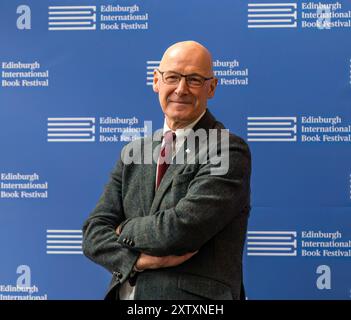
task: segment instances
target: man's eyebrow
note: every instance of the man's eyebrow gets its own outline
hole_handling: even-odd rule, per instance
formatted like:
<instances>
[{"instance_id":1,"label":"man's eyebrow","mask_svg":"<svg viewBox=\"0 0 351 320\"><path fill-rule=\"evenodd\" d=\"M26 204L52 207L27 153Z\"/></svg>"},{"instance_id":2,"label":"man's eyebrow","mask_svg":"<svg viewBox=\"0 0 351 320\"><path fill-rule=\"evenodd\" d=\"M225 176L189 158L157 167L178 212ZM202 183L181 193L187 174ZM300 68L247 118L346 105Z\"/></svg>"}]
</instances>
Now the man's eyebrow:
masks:
<instances>
[{"instance_id":1,"label":"man's eyebrow","mask_svg":"<svg viewBox=\"0 0 351 320\"><path fill-rule=\"evenodd\" d=\"M166 72L171 72L182 75L189 76L194 76L194 75L203 77L205 76L200 75L202 74L196 73L184 74L171 70L170 70Z\"/></svg>"}]
</instances>

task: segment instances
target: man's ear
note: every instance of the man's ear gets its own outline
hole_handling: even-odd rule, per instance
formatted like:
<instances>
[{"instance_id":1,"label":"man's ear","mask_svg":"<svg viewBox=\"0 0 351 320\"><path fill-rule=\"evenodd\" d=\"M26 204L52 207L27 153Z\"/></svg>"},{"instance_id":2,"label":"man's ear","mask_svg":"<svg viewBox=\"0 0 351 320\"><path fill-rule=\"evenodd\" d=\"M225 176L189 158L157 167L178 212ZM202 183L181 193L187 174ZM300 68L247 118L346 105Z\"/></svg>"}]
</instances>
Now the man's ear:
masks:
<instances>
[{"instance_id":1,"label":"man's ear","mask_svg":"<svg viewBox=\"0 0 351 320\"><path fill-rule=\"evenodd\" d=\"M157 71L155 70L154 69L153 78L153 91L156 93L160 92L159 91L158 85L159 81L159 75Z\"/></svg>"},{"instance_id":2,"label":"man's ear","mask_svg":"<svg viewBox=\"0 0 351 320\"><path fill-rule=\"evenodd\" d=\"M207 98L210 99L214 96L216 88L218 83L218 79L216 78L214 78L211 82L209 87L208 94Z\"/></svg>"}]
</instances>

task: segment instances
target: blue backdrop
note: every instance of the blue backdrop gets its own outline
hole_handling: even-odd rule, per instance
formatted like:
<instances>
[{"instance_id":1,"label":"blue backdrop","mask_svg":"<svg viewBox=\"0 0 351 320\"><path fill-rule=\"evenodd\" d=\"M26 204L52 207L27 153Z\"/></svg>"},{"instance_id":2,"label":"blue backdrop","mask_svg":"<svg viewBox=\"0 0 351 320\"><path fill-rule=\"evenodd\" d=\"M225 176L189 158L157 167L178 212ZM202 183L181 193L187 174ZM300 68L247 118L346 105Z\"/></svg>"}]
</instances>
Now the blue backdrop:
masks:
<instances>
[{"instance_id":1,"label":"blue backdrop","mask_svg":"<svg viewBox=\"0 0 351 320\"><path fill-rule=\"evenodd\" d=\"M350 41L351 5L349 1L279 1L185 0L172 1L54 0L46 1L24 0L1 0L0 5L0 61L1 71L0 104L1 134L0 181L0 240L2 255L0 267L0 299L102 299L111 275L84 257L81 250L82 224L96 204L121 149L130 137L125 132L145 134L145 121L152 121L153 130L161 128L163 120L157 96L151 89L152 71L158 64L165 49L174 42L193 39L207 46L213 54L214 71L220 82L214 99L209 101L209 108L230 130L248 141L253 155L252 208L245 250L244 273L248 299L349 299L351 295L350 257L351 253L351 148L351 45Z\"/></svg>"}]
</instances>

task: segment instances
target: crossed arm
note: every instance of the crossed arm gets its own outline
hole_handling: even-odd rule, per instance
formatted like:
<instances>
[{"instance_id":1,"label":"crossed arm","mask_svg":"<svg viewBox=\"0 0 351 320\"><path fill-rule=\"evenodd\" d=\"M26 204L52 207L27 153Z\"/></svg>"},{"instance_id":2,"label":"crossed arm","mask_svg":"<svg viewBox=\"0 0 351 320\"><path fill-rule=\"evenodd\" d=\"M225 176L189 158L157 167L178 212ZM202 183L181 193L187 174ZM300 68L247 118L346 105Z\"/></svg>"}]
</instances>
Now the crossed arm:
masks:
<instances>
[{"instance_id":1,"label":"crossed arm","mask_svg":"<svg viewBox=\"0 0 351 320\"><path fill-rule=\"evenodd\" d=\"M111 175L111 178L91 215L85 222L83 226L83 241L82 246L84 254L91 260L107 269L109 272L121 275L120 282L124 282L132 271L134 265L140 270L161 268L175 266L191 258L192 253L178 256L170 254L162 257L158 256L148 255L139 250L135 250L126 247L118 242L119 237L116 232L116 227L126 220L122 203L122 180L123 164L120 160Z\"/></svg>"},{"instance_id":2,"label":"crossed arm","mask_svg":"<svg viewBox=\"0 0 351 320\"><path fill-rule=\"evenodd\" d=\"M120 270L125 274L130 274L134 265L138 270L153 269L175 266L189 259L200 249L202 245L223 229L230 221L247 210L249 190L250 166L250 153L245 144L238 142L230 145L230 157L228 174L221 176L210 175L211 164L203 165L189 185L187 193L173 208L162 210L146 216L125 219L122 203L122 185L123 163L120 161L97 206L83 228L84 233L83 249L86 255L96 262L111 271ZM122 241L126 238L132 238L136 244L132 247Z\"/></svg>"},{"instance_id":3,"label":"crossed arm","mask_svg":"<svg viewBox=\"0 0 351 320\"><path fill-rule=\"evenodd\" d=\"M194 252L190 252L180 256L175 255L161 256L154 256L143 253L141 253L136 262L134 266L134 271L140 272L149 269L156 269L176 266L184 262L189 259L199 251ZM117 236L120 236L120 224L116 229Z\"/></svg>"}]
</instances>

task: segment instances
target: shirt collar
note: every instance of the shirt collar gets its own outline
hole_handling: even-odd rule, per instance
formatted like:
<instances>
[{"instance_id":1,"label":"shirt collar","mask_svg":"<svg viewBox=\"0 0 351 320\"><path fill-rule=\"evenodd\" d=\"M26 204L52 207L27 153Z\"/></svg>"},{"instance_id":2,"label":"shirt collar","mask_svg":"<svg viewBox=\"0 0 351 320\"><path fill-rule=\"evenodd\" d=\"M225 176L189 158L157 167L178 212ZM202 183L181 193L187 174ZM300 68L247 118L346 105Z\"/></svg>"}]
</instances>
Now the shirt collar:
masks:
<instances>
[{"instance_id":1,"label":"shirt collar","mask_svg":"<svg viewBox=\"0 0 351 320\"><path fill-rule=\"evenodd\" d=\"M186 129L192 129L200 120L206 112L207 109L205 109L201 115L194 121L185 127L180 129L176 129L175 133L177 138L177 139L181 138L181 137L186 135ZM163 134L166 132L171 130L172 131L167 124L166 118L164 119Z\"/></svg>"}]
</instances>

